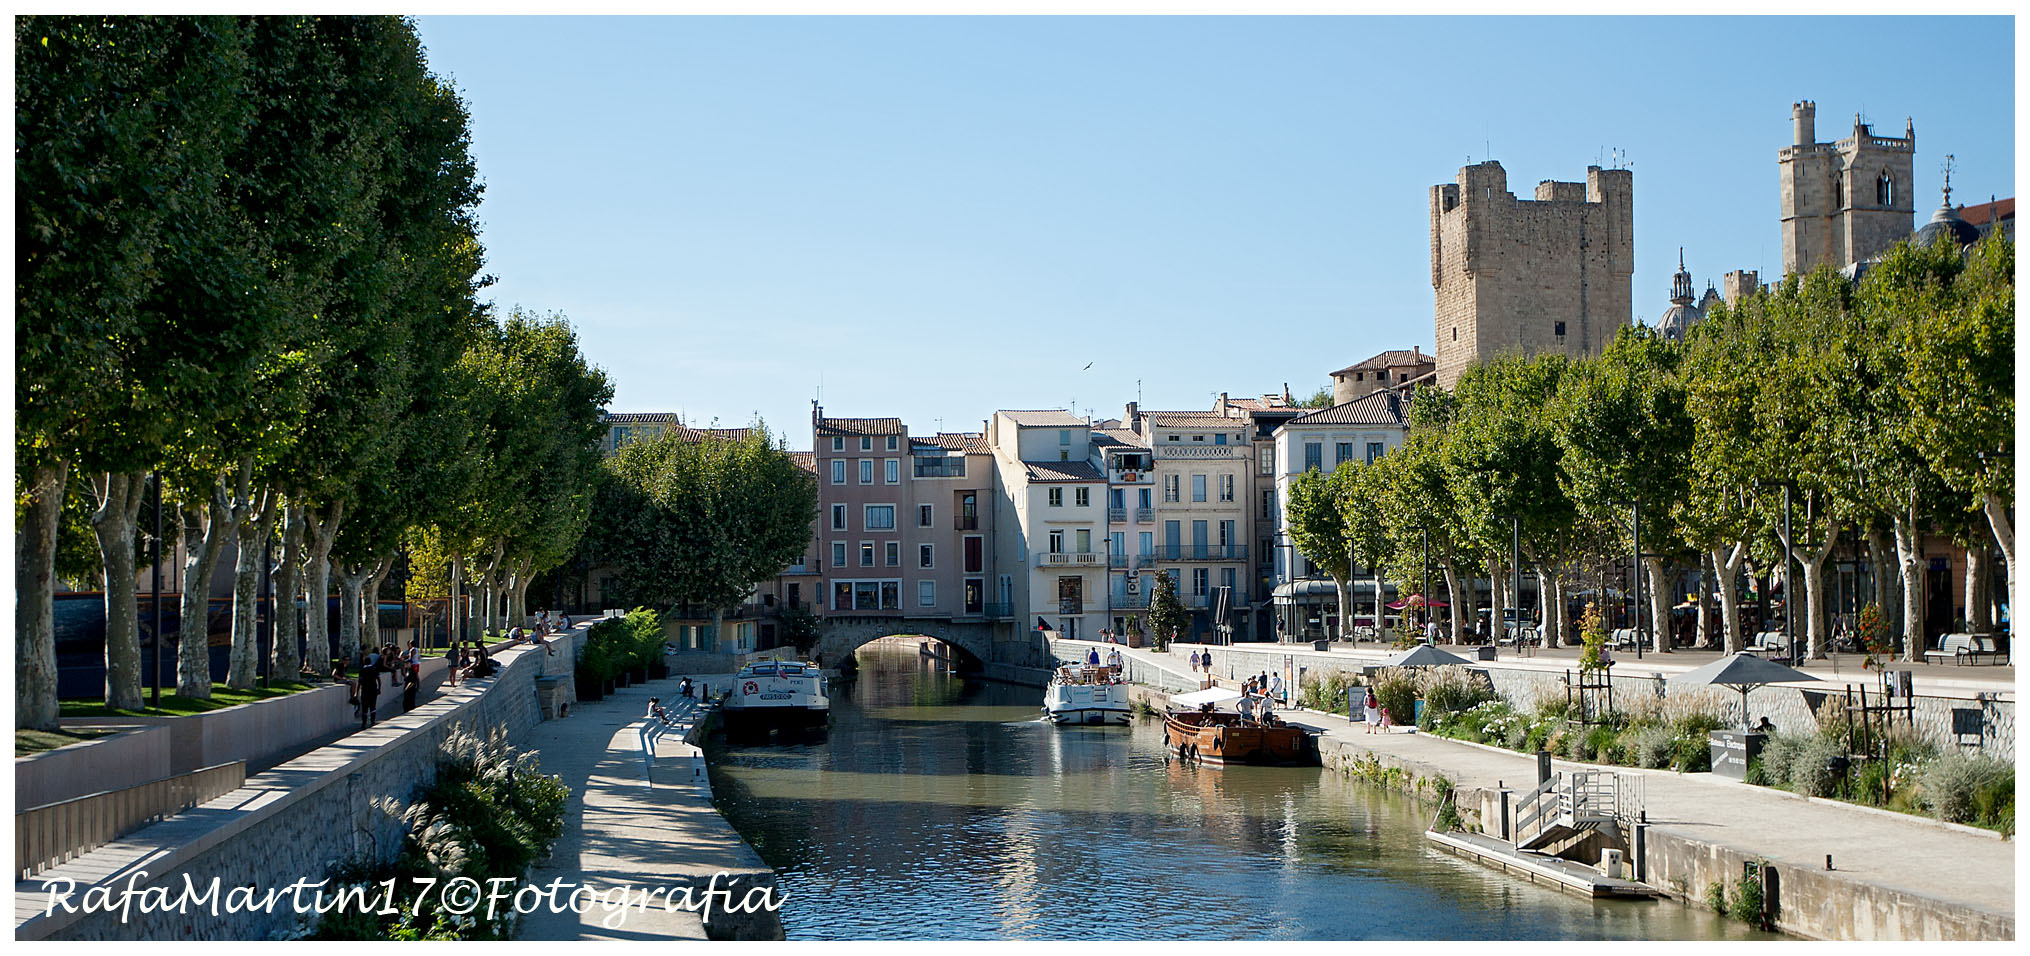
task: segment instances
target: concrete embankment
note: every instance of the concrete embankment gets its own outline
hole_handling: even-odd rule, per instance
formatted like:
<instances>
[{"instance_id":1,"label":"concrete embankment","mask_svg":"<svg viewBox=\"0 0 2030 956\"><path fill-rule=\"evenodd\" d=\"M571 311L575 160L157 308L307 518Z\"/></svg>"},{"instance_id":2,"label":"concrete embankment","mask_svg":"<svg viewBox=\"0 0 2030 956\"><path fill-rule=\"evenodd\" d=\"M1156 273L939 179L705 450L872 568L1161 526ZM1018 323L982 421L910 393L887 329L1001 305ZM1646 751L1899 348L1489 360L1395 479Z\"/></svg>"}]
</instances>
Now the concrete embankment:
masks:
<instances>
[{"instance_id":1,"label":"concrete embankment","mask_svg":"<svg viewBox=\"0 0 2030 956\"><path fill-rule=\"evenodd\" d=\"M2015 845L1995 835L1905 815L1794 796L1713 776L1593 765L1558 760L1554 770L1606 769L1640 779L1648 826L1641 868L1649 884L1683 902L1702 905L1711 883L1734 885L1750 862L1763 861L1776 871L1776 928L1793 935L1827 939L2014 939ZM1411 732L1369 734L1342 715L1284 711L1285 718L1321 731L1320 750L1325 767L1381 780L1401 788L1435 795L1440 777L1454 787L1469 828L1483 820L1494 830L1501 790L1528 790L1537 782L1534 756ZM1168 655L1124 649L1129 677L1172 692L1197 686ZM1095 645L1060 642L1066 657Z\"/></svg>"},{"instance_id":2,"label":"concrete embankment","mask_svg":"<svg viewBox=\"0 0 2030 956\"><path fill-rule=\"evenodd\" d=\"M775 875L714 807L700 741L714 715L699 703L677 699L675 679L628 687L597 702L582 702L569 719L544 723L531 734L530 746L541 753L544 771L561 774L572 790L564 835L530 882L542 886L557 878L606 894L627 886L645 893L661 889L655 905L614 911L601 906L579 913L540 912L525 920L521 938L535 940L782 939L778 912L759 906L765 894L774 893ZM658 696L677 717L677 727L659 740L652 771L645 760L638 731L649 696ZM688 891L692 903L712 902L702 909L671 908L660 902ZM701 687L723 684L728 677L692 677Z\"/></svg>"}]
</instances>

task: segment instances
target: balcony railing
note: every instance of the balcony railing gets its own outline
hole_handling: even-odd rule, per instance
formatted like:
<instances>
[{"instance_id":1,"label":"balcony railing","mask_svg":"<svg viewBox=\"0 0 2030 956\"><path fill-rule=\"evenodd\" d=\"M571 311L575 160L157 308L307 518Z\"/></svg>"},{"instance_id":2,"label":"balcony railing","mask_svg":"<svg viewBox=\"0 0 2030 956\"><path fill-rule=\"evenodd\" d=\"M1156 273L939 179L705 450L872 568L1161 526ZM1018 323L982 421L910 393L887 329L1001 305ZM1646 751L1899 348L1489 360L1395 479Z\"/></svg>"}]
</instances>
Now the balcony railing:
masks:
<instances>
[{"instance_id":1,"label":"balcony railing","mask_svg":"<svg viewBox=\"0 0 2030 956\"><path fill-rule=\"evenodd\" d=\"M1194 560L1223 561L1247 561L1249 548L1245 545L1158 544L1156 548L1155 559L1169 561Z\"/></svg>"},{"instance_id":2,"label":"balcony railing","mask_svg":"<svg viewBox=\"0 0 2030 956\"><path fill-rule=\"evenodd\" d=\"M1148 484L1153 481L1152 472L1147 469L1112 469L1110 473L1110 481L1114 484Z\"/></svg>"},{"instance_id":3,"label":"balcony railing","mask_svg":"<svg viewBox=\"0 0 2030 956\"><path fill-rule=\"evenodd\" d=\"M1136 524L1153 524L1155 520L1155 516L1153 510L1145 508L1137 511L1134 520Z\"/></svg>"},{"instance_id":4,"label":"balcony railing","mask_svg":"<svg viewBox=\"0 0 2030 956\"><path fill-rule=\"evenodd\" d=\"M1128 555L1121 553L1109 553L1108 558L1108 566L1111 568L1124 568L1128 566L1129 559Z\"/></svg>"},{"instance_id":5,"label":"balcony railing","mask_svg":"<svg viewBox=\"0 0 2030 956\"><path fill-rule=\"evenodd\" d=\"M983 615L989 618L1002 619L1013 617L1013 605L1009 603L987 603L983 605Z\"/></svg>"},{"instance_id":6,"label":"balcony railing","mask_svg":"<svg viewBox=\"0 0 2030 956\"><path fill-rule=\"evenodd\" d=\"M1109 602L1115 610L1143 610L1148 608L1150 603L1150 596L1146 591L1135 594L1114 594Z\"/></svg>"},{"instance_id":7,"label":"balcony railing","mask_svg":"<svg viewBox=\"0 0 2030 956\"><path fill-rule=\"evenodd\" d=\"M955 516L955 530L977 530L978 526L978 515L973 515L962 514Z\"/></svg>"},{"instance_id":8,"label":"balcony railing","mask_svg":"<svg viewBox=\"0 0 2030 956\"><path fill-rule=\"evenodd\" d=\"M1126 514L1127 508L1114 508L1110 507L1108 510L1109 522L1125 522L1127 519Z\"/></svg>"},{"instance_id":9,"label":"balcony railing","mask_svg":"<svg viewBox=\"0 0 2030 956\"><path fill-rule=\"evenodd\" d=\"M1052 565L1099 566L1105 558L1103 554L1096 552L1047 552L1042 555L1044 565Z\"/></svg>"}]
</instances>

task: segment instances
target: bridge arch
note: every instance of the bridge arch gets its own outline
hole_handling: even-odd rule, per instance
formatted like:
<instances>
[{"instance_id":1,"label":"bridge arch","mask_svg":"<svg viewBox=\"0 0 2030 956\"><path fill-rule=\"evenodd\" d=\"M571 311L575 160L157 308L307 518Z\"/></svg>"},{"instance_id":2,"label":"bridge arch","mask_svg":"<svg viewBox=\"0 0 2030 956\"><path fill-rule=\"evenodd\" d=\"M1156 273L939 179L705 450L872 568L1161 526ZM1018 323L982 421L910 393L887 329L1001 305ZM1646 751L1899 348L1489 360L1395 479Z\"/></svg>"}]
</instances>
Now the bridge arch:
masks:
<instances>
[{"instance_id":1,"label":"bridge arch","mask_svg":"<svg viewBox=\"0 0 2030 956\"><path fill-rule=\"evenodd\" d=\"M895 636L920 636L937 640L959 649L984 664L994 662L1007 655L1007 643L1016 636L1011 624L986 622L952 622L947 619L891 618L834 618L823 621L818 648L821 661L827 667L838 667L860 647L878 639Z\"/></svg>"}]
</instances>

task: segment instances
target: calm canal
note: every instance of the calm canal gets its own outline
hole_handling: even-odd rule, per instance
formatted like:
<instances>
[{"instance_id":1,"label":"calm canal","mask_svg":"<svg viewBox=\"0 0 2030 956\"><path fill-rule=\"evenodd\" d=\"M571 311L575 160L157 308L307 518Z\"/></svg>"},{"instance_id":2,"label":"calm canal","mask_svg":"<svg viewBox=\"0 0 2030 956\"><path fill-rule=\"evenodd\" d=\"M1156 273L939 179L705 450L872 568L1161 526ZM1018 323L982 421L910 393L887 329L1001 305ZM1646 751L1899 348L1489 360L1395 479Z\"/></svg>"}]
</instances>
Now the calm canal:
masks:
<instances>
[{"instance_id":1,"label":"calm canal","mask_svg":"<svg viewBox=\"0 0 2030 956\"><path fill-rule=\"evenodd\" d=\"M1164 762L1159 722L1142 718L1126 729L1062 729L1037 721L1041 690L965 680L908 648L877 644L861 650L858 681L835 686L831 732L820 740L767 746L713 744L712 783L724 814L777 872L788 901L781 916L789 939L1135 938L1140 939L1701 939L1762 937L1705 909L1668 902L1591 902L1514 880L1427 847L1421 835L1429 815L1410 799L1313 768L1199 768Z\"/></svg>"}]
</instances>

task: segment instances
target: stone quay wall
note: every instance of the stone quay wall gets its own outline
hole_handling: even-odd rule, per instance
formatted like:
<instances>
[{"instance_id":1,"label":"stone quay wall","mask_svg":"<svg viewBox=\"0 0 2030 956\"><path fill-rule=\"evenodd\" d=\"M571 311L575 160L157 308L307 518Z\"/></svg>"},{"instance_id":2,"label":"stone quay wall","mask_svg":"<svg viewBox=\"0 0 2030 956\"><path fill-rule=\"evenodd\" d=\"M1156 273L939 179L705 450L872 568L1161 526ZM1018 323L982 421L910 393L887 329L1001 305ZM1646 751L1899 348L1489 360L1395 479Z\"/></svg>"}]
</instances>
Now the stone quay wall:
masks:
<instances>
[{"instance_id":1,"label":"stone quay wall","mask_svg":"<svg viewBox=\"0 0 2030 956\"><path fill-rule=\"evenodd\" d=\"M95 885L157 887L180 894L186 877L202 892L216 878L222 893L243 885L264 893L303 880L317 881L347 861L389 862L399 850L404 832L398 819L418 790L434 779L440 745L458 729L480 734L503 728L511 740L521 740L540 719L535 682L551 664L540 646L510 646L493 653L502 670L489 680L449 688L435 700L249 779L244 787L193 810L151 826L31 880L16 883L17 939L250 939L291 937L304 931L312 919L296 914L286 900L268 913L211 914L209 910L143 914L43 912L48 895L43 880L74 878L79 893ZM558 658L574 657L583 631L559 639Z\"/></svg>"}]
</instances>

